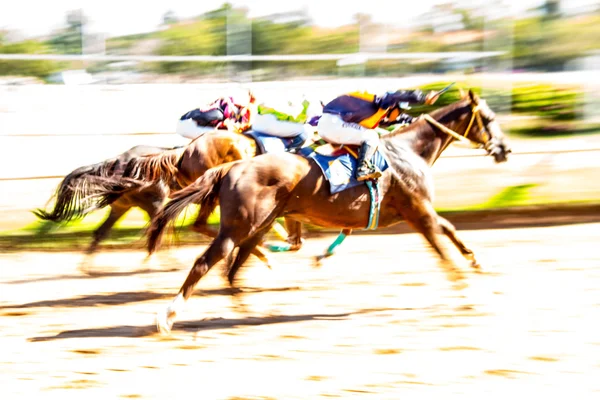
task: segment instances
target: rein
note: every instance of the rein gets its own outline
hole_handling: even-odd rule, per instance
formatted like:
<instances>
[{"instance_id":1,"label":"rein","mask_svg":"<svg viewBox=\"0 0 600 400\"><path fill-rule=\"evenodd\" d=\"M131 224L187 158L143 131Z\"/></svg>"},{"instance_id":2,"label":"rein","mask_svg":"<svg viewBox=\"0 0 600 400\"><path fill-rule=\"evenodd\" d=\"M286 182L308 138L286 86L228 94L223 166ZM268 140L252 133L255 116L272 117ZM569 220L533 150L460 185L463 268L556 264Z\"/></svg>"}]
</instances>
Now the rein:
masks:
<instances>
[{"instance_id":1,"label":"rein","mask_svg":"<svg viewBox=\"0 0 600 400\"><path fill-rule=\"evenodd\" d=\"M484 126L480 115L478 106L474 106L476 107L472 107L472 114L471 119L463 135L461 135L453 130L443 125L437 121L428 114L424 114L423 117L426 121L430 123L445 133L449 135L462 142L469 143L475 147L480 148L483 144L478 143L467 137L467 136L476 120L481 132L486 130Z\"/></svg>"}]
</instances>

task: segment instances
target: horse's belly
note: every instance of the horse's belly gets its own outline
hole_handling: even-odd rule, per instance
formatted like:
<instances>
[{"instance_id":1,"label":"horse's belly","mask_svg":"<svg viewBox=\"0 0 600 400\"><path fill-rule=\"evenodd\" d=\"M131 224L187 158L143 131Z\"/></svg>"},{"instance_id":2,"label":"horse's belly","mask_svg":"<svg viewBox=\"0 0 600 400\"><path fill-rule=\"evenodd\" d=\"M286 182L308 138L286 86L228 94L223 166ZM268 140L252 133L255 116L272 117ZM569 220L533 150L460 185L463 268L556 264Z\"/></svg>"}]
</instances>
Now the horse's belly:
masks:
<instances>
[{"instance_id":1,"label":"horse's belly","mask_svg":"<svg viewBox=\"0 0 600 400\"><path fill-rule=\"evenodd\" d=\"M370 198L368 192L361 193L360 188L354 188L344 192L338 193L334 195L330 195L321 191L303 198L299 197L293 200L286 214L299 221L319 226L331 228L350 228L357 229L366 226L369 218L370 204Z\"/></svg>"},{"instance_id":2,"label":"horse's belly","mask_svg":"<svg viewBox=\"0 0 600 400\"><path fill-rule=\"evenodd\" d=\"M286 208L286 215L302 222L322 227L340 229L346 228L353 229L365 229L369 224L371 213L371 197L366 187L356 187L331 195L327 184L315 193L305 192L309 194L292 197ZM371 218L377 218L379 228L399 223L403 219L385 196L379 207L379 214L375 209Z\"/></svg>"}]
</instances>

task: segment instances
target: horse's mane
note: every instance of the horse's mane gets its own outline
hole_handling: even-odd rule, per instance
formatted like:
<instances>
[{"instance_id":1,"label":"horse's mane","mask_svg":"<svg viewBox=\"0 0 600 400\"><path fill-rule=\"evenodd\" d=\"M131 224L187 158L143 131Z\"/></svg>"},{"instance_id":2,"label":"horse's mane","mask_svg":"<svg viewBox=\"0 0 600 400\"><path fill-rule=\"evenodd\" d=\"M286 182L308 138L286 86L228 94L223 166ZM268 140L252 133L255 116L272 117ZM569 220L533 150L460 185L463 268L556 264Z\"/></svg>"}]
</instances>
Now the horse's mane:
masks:
<instances>
[{"instance_id":1,"label":"horse's mane","mask_svg":"<svg viewBox=\"0 0 600 400\"><path fill-rule=\"evenodd\" d=\"M467 97L460 100L435 110L428 114L432 117L432 118L441 123L445 122L456 117L455 113L462 114L463 108L469 105L469 101ZM423 118L419 118L412 124L396 129L383 137L390 137L400 135L418 129L427 123Z\"/></svg>"},{"instance_id":2,"label":"horse's mane","mask_svg":"<svg viewBox=\"0 0 600 400\"><path fill-rule=\"evenodd\" d=\"M384 146L388 161L392 166L391 171L398 183L406 193L413 193L420 191L422 195L432 200L434 196L434 187L432 178L429 167L425 161L411 149L410 140L406 135L406 142L403 140L391 142L384 139L405 135L412 132L417 134L428 126L427 120L421 118L409 125L398 129L381 138ZM454 119L465 112L465 107L469 107L469 102L468 98L464 97L458 101L445 106L433 111L430 116L441 123Z\"/></svg>"}]
</instances>

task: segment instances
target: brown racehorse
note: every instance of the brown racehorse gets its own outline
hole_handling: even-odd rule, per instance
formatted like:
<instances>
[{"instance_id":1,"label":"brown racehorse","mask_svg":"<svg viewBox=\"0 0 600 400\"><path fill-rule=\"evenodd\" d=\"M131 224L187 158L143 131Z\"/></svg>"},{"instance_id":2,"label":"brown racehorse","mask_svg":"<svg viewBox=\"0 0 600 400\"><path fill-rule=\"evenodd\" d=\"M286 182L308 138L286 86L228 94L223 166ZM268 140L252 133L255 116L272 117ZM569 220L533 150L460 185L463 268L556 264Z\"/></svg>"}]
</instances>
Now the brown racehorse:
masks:
<instances>
[{"instance_id":1,"label":"brown racehorse","mask_svg":"<svg viewBox=\"0 0 600 400\"><path fill-rule=\"evenodd\" d=\"M170 148L138 145L115 157L105 161L75 169L62 180L52 198L56 198L53 209L49 212L39 209L32 211L39 219L56 222L65 222L81 218L98 208L89 196L91 187L87 184L89 176L112 176L121 172L127 163L134 158L169 152L178 152L178 148ZM162 207L169 192L181 189L175 180L168 182L158 182L154 185L149 185L140 190L113 197L110 201L110 211L108 216L94 232L92 241L86 252L89 255L93 254L102 240L106 238L110 230L118 220L133 207L138 207L145 211L151 219L161 206Z\"/></svg>"},{"instance_id":2,"label":"brown racehorse","mask_svg":"<svg viewBox=\"0 0 600 400\"><path fill-rule=\"evenodd\" d=\"M165 227L188 205L195 203L208 208L218 200L221 205L220 229L217 237L208 248L195 262L173 303L157 315L157 326L161 332L169 332L180 308L191 295L196 284L215 264L239 247L238 252L229 268L230 281L278 216L290 216L299 221L331 228L365 228L370 215L370 201L366 185L360 185L332 195L329 184L317 164L304 157L287 153L262 155L251 159L224 164L208 171L193 184L174 194L172 199L154 218L148 231L148 249L150 254L156 250ZM500 127L487 103L470 91L461 100L439 109L408 126L381 138L380 149L390 165L379 180L380 192L383 197L380 207L379 227L386 227L404 220L423 235L440 257L450 280L463 278L458 270L449 262L436 234L444 233L470 262L474 268L478 267L474 254L456 235L454 226L436 213L432 203L433 188L430 167L460 132L471 141L483 146L496 162L505 162L510 151Z\"/></svg>"},{"instance_id":3,"label":"brown racehorse","mask_svg":"<svg viewBox=\"0 0 600 400\"><path fill-rule=\"evenodd\" d=\"M57 222L64 222L83 217L93 211L109 206L111 210L109 216L95 232L92 242L86 252L89 256L95 252L99 244L108 234L113 225L131 208L137 206L145 211L152 218L171 192L188 186L201 176L209 169L224 163L253 157L261 153L254 139L243 134L220 130L207 133L195 139L187 145L170 149L150 146L137 146L114 158L95 164L78 168L65 177L55 193L56 200L52 211L48 212L40 209L33 211L39 219ZM216 205L211 210L202 207L192 229L214 238L216 233L208 228L207 220ZM301 225L294 221L285 220L291 233L288 239L295 250L301 246ZM99 178L108 177L130 177L139 179L127 187L103 184ZM269 261L264 250L259 247L252 252L268 266Z\"/></svg>"}]
</instances>

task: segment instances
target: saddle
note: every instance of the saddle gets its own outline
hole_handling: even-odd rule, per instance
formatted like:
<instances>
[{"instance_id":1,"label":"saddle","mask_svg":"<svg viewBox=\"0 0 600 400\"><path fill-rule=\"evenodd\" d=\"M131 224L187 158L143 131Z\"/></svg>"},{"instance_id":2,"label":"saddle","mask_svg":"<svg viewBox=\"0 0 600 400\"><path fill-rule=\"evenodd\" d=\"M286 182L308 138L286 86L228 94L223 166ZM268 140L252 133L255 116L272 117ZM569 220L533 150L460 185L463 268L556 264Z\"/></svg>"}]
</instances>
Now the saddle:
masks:
<instances>
[{"instance_id":1,"label":"saddle","mask_svg":"<svg viewBox=\"0 0 600 400\"><path fill-rule=\"evenodd\" d=\"M321 138L317 136L317 139L313 143L305 147L309 148L316 153L328 157L336 157L341 156L345 154L349 154L355 158L358 158L359 150L360 146L356 145L347 145L328 142Z\"/></svg>"}]
</instances>

